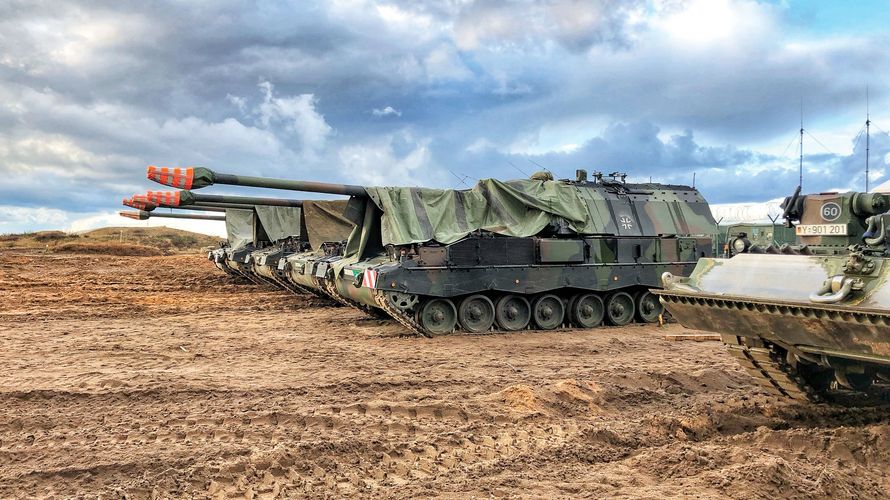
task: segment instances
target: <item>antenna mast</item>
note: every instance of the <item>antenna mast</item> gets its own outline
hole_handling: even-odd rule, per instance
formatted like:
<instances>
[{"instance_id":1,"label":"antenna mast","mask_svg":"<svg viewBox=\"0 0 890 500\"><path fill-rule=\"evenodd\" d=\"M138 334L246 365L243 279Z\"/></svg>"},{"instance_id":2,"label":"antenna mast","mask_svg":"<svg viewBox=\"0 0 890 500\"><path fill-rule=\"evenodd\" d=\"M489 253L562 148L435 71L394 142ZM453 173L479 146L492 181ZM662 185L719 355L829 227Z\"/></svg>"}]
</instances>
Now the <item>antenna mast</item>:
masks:
<instances>
[{"instance_id":1,"label":"antenna mast","mask_svg":"<svg viewBox=\"0 0 890 500\"><path fill-rule=\"evenodd\" d=\"M870 148L869 139L870 117L869 110L869 90L867 85L866 91L867 105L866 135L866 151L865 174L865 193L869 192L869 152Z\"/></svg>"},{"instance_id":2,"label":"antenna mast","mask_svg":"<svg viewBox=\"0 0 890 500\"><path fill-rule=\"evenodd\" d=\"M803 188L802 187L803 170L802 166L803 158L803 138L804 134L803 121L803 102L801 97L800 118L800 137L799 146L800 150L799 161L799 187Z\"/></svg>"}]
</instances>

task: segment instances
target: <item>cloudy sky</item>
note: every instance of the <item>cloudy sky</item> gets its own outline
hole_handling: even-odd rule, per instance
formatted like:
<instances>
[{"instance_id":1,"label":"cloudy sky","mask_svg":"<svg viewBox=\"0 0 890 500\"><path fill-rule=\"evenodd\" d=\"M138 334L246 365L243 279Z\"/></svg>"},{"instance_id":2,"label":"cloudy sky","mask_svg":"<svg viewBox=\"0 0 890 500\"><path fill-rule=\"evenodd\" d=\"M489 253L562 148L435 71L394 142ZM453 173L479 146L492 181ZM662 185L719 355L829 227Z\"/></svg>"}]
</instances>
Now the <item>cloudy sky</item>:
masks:
<instances>
[{"instance_id":1,"label":"cloudy sky","mask_svg":"<svg viewBox=\"0 0 890 500\"><path fill-rule=\"evenodd\" d=\"M577 169L628 172L633 179L696 184L712 203L760 201L785 196L797 185L797 138L803 102L805 191L864 188L866 87L870 88L872 185L890 177L890 142L888 12L885 1L621 0L406 0L378 1L349 0L274 2L198 1L168 2L0 0L0 233L59 228L77 230L124 221L114 215L122 197L160 187L144 179L145 165L198 165L226 172L353 183L464 187L483 177L515 178L544 167L565 178Z\"/></svg>"}]
</instances>

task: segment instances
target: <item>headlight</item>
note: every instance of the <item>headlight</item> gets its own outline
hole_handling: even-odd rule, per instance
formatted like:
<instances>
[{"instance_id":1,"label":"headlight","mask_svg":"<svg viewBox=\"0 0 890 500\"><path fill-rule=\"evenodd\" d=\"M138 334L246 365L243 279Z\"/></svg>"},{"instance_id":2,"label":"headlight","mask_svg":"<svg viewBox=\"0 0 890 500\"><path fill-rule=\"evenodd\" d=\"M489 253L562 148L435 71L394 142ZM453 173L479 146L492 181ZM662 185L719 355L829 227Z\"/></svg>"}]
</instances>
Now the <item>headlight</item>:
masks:
<instances>
[{"instance_id":1,"label":"headlight","mask_svg":"<svg viewBox=\"0 0 890 500\"><path fill-rule=\"evenodd\" d=\"M732 248L734 254L745 253L749 246L749 241L743 238L735 238L732 242Z\"/></svg>"}]
</instances>

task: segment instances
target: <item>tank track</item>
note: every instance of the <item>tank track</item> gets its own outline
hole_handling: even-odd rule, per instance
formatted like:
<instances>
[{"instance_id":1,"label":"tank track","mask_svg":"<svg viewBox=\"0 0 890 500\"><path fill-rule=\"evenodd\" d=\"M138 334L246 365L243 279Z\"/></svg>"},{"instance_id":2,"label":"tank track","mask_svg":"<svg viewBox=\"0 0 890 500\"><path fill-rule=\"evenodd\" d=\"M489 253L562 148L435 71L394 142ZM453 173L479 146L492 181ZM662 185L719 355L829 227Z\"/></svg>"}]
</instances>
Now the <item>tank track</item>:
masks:
<instances>
[{"instance_id":1,"label":"tank track","mask_svg":"<svg viewBox=\"0 0 890 500\"><path fill-rule=\"evenodd\" d=\"M304 295L311 293L306 288L296 284L287 281L281 278L276 277L274 280L278 285L288 291L297 295Z\"/></svg>"},{"instance_id":2,"label":"tank track","mask_svg":"<svg viewBox=\"0 0 890 500\"><path fill-rule=\"evenodd\" d=\"M243 270L239 268L237 272L240 272L242 276L250 281L255 284L261 286L270 285L270 283L248 270Z\"/></svg>"},{"instance_id":3,"label":"tank track","mask_svg":"<svg viewBox=\"0 0 890 500\"><path fill-rule=\"evenodd\" d=\"M273 272L273 277L271 278L257 274L258 277L271 284L274 284L279 287L296 295L308 294L312 292L302 286L287 280L278 276Z\"/></svg>"},{"instance_id":4,"label":"tank track","mask_svg":"<svg viewBox=\"0 0 890 500\"><path fill-rule=\"evenodd\" d=\"M434 336L429 333L423 327L417 320L415 316L395 307L387 298L383 290L375 290L375 300L379 307L403 326L419 336L430 338ZM565 316L563 326L555 329L555 331L563 330L568 323L568 311ZM508 331L499 330L495 323L494 333L512 333ZM632 319L630 324L638 324L639 320L635 317ZM468 332L457 331L458 334L465 334ZM664 314L669 318L667 311L665 309Z\"/></svg>"},{"instance_id":5,"label":"tank track","mask_svg":"<svg viewBox=\"0 0 890 500\"><path fill-rule=\"evenodd\" d=\"M274 288L280 288L279 284L275 281L269 278L260 275L252 271L252 269L248 269L248 273L254 278L257 283L270 286Z\"/></svg>"},{"instance_id":6,"label":"tank track","mask_svg":"<svg viewBox=\"0 0 890 500\"><path fill-rule=\"evenodd\" d=\"M336 297L332 297L322 286L317 278L313 278L313 283L315 284L315 288L304 287L307 291L309 293L321 299L328 301L333 302L333 305L338 306L345 305Z\"/></svg>"},{"instance_id":7,"label":"tank track","mask_svg":"<svg viewBox=\"0 0 890 500\"><path fill-rule=\"evenodd\" d=\"M784 304L746 299L742 300L735 300L729 297L699 296L693 296L670 291L657 294L665 301L688 305L693 305L713 309L736 310L754 312L762 314L784 315L809 319L839 321L885 327L890 327L890 314L871 311L856 311L839 306L807 304L808 305Z\"/></svg>"},{"instance_id":8,"label":"tank track","mask_svg":"<svg viewBox=\"0 0 890 500\"><path fill-rule=\"evenodd\" d=\"M753 347L746 345L746 338L733 335L721 334L722 339L729 352L762 387L772 394L793 399L802 402L825 402L825 396L798 374L796 369L786 362L773 345L767 342L763 342L763 347Z\"/></svg>"},{"instance_id":9,"label":"tank track","mask_svg":"<svg viewBox=\"0 0 890 500\"><path fill-rule=\"evenodd\" d=\"M403 311L393 306L390 301L386 298L384 290L375 290L375 300L381 309L407 329L420 336L425 337L431 337L416 320L412 315L407 314Z\"/></svg>"},{"instance_id":10,"label":"tank track","mask_svg":"<svg viewBox=\"0 0 890 500\"><path fill-rule=\"evenodd\" d=\"M377 308L365 305L342 296L336 289L336 287L332 280L327 279L323 280L319 279L315 279L315 282L319 284L319 288L325 292L331 298L343 305L359 311L366 315L379 318L386 317Z\"/></svg>"}]
</instances>

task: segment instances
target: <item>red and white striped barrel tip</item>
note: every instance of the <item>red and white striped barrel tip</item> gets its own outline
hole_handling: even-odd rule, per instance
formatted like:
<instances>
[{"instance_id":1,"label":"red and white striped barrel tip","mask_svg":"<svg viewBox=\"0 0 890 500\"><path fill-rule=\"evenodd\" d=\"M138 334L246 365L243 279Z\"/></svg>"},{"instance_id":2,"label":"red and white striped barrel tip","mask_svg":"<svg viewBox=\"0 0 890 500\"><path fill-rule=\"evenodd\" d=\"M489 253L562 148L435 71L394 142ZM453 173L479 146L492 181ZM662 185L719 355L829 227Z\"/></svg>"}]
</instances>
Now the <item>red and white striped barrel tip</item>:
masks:
<instances>
[{"instance_id":1,"label":"red and white striped barrel tip","mask_svg":"<svg viewBox=\"0 0 890 500\"><path fill-rule=\"evenodd\" d=\"M162 167L151 165L147 167L147 178L151 180L167 186L186 190L191 189L194 178L194 167Z\"/></svg>"},{"instance_id":2,"label":"red and white striped barrel tip","mask_svg":"<svg viewBox=\"0 0 890 500\"><path fill-rule=\"evenodd\" d=\"M169 192L171 191L161 192L149 191L146 195L148 202L155 205L164 206L176 207L180 205L180 192Z\"/></svg>"}]
</instances>

